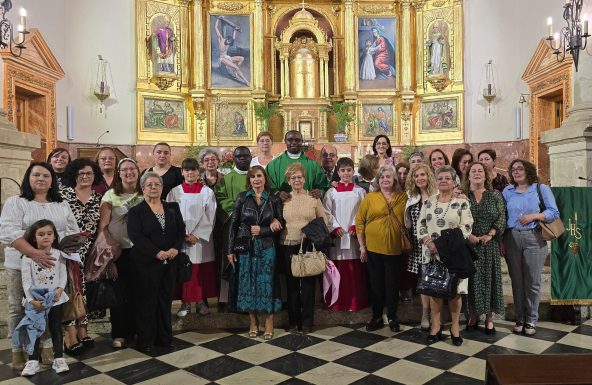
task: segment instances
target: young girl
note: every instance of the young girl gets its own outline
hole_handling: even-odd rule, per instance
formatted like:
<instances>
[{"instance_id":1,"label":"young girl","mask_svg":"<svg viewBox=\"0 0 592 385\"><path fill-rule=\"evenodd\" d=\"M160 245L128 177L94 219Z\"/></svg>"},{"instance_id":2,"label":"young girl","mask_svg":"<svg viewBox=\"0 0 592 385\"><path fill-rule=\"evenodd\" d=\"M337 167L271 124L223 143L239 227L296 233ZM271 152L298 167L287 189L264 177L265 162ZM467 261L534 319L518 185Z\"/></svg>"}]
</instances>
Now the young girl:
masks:
<instances>
[{"instance_id":1,"label":"young girl","mask_svg":"<svg viewBox=\"0 0 592 385\"><path fill-rule=\"evenodd\" d=\"M181 211L186 227L186 234L183 250L189 257L193 264L191 280L182 284L181 292L182 305L176 316L183 317L190 313L191 302L197 302L196 311L202 315L209 314L209 309L206 303L207 298L216 297L218 293L216 281L216 264L214 254L214 246L212 240L212 233L217 204L213 190L201 183L198 162L192 158L188 158L182 161L182 173L185 180L181 185L174 187L168 195L167 201L179 203Z\"/></svg>"},{"instance_id":2,"label":"young girl","mask_svg":"<svg viewBox=\"0 0 592 385\"><path fill-rule=\"evenodd\" d=\"M330 248L330 257L339 271L341 278L338 301L330 308L334 310L342 310L357 311L367 307L366 274L366 268L360 259L359 247L355 233L355 218L358 207L366 195L366 191L353 183L354 163L350 158L340 158L337 164L338 173L340 180L336 187L330 188L325 195L324 205L329 222L329 229L336 238L334 247Z\"/></svg>"},{"instance_id":3,"label":"young girl","mask_svg":"<svg viewBox=\"0 0 592 385\"><path fill-rule=\"evenodd\" d=\"M53 342L54 358L52 367L58 374L70 370L63 356L63 337L61 328L62 316L62 304L68 301L68 295L63 291L67 281L67 274L66 263L61 251L58 250L58 235L55 225L50 220L38 220L25 232L24 239L37 249L51 252L56 261L52 268L44 268L36 264L33 260L26 256L22 257L22 283L25 296L25 303L30 304L37 314L48 309L43 304L51 304L47 317L46 330L49 330ZM39 357L40 336L34 341L29 341L34 344L33 353L29 357L21 376L32 376L40 370ZM37 300L33 292L37 289L49 289L48 295L53 294L53 299ZM26 306L26 311L31 307Z\"/></svg>"}]
</instances>

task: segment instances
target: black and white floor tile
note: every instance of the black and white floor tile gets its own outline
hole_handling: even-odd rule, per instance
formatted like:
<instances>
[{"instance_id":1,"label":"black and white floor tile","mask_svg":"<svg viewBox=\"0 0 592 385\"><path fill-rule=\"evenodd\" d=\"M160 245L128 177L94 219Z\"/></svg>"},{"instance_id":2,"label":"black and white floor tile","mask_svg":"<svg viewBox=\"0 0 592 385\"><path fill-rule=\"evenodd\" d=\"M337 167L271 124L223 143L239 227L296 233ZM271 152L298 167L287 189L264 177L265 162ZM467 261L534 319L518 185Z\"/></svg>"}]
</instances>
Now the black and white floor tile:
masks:
<instances>
[{"instance_id":1,"label":"black and white floor tile","mask_svg":"<svg viewBox=\"0 0 592 385\"><path fill-rule=\"evenodd\" d=\"M64 384L68 383L109 385L114 384L218 384L222 385L277 384L362 384L366 385L401 384L484 384L486 356L494 354L592 353L592 320L579 326L542 322L537 326L537 333L533 338L510 333L513 323L497 322L497 334L489 337L481 331L461 332L464 342L460 347L453 346L449 338L428 346L425 333L416 326L403 325L400 333L393 333L387 328L368 333L361 324L319 328L309 335L295 335L276 328L274 340L265 341L261 337L249 339L243 330L215 330L185 332L175 335L174 350L158 351L149 356L131 348L118 350L111 349L109 336L95 336L96 345L77 358L66 357L71 369L69 373L55 374L51 368L45 368L34 377L21 378L10 367L11 354L9 340L0 340L0 384Z\"/></svg>"}]
</instances>

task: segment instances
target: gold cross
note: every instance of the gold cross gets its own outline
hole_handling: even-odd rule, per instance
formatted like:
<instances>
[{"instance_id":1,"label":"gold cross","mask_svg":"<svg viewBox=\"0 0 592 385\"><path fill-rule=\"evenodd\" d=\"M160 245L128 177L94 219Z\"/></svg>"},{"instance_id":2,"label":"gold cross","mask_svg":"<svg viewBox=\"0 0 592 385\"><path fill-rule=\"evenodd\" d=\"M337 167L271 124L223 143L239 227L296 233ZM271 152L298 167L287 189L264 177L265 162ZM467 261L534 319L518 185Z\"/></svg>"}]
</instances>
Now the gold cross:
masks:
<instances>
[{"instance_id":1,"label":"gold cross","mask_svg":"<svg viewBox=\"0 0 592 385\"><path fill-rule=\"evenodd\" d=\"M306 1L302 0L302 8L304 11L305 7L305 2Z\"/></svg>"}]
</instances>

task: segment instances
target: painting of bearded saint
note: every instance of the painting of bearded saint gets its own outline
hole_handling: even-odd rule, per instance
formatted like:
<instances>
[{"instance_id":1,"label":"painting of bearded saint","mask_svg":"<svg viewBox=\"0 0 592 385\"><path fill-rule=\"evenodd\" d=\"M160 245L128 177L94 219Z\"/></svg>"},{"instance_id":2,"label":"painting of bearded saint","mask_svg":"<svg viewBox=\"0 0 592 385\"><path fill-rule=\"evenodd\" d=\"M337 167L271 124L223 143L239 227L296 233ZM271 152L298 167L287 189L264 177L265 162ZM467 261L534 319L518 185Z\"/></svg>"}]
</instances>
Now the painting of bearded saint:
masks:
<instances>
[{"instance_id":1,"label":"painting of bearded saint","mask_svg":"<svg viewBox=\"0 0 592 385\"><path fill-rule=\"evenodd\" d=\"M381 18L373 19L365 18L358 21L359 76L359 89L393 89L396 87L395 54L395 49L394 45L395 37L395 26L396 20L393 18Z\"/></svg>"}]
</instances>

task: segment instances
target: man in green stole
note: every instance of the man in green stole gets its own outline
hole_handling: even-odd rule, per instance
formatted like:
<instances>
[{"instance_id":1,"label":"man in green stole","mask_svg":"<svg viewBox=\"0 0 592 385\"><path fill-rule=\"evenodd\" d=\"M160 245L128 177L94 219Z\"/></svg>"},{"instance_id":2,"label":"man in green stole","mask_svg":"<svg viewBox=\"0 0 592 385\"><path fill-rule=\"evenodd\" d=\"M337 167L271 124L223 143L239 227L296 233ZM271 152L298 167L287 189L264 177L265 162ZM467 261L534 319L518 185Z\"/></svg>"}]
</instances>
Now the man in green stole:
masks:
<instances>
[{"instance_id":1,"label":"man in green stole","mask_svg":"<svg viewBox=\"0 0 592 385\"><path fill-rule=\"evenodd\" d=\"M216 227L218 236L215 246L216 258L220 265L222 274L221 281L219 303L228 303L229 286L228 277L225 273L228 263L225 252L227 247L230 219L237 196L242 192L246 190L246 179L252 157L249 149L243 146L239 146L234 150L233 159L235 166L231 172L225 175L223 179L215 189L215 193L218 206L216 217Z\"/></svg>"},{"instance_id":2,"label":"man in green stole","mask_svg":"<svg viewBox=\"0 0 592 385\"><path fill-rule=\"evenodd\" d=\"M315 160L311 159L302 151L303 141L301 133L295 129L287 132L284 138L287 150L268 164L266 169L271 183L272 190L277 191L280 198L284 201L289 198L289 193L291 189L285 178L285 172L287 167L294 163L299 163L306 169L306 174L304 188L315 198L322 198L325 191L330 187L324 171Z\"/></svg>"}]
</instances>

